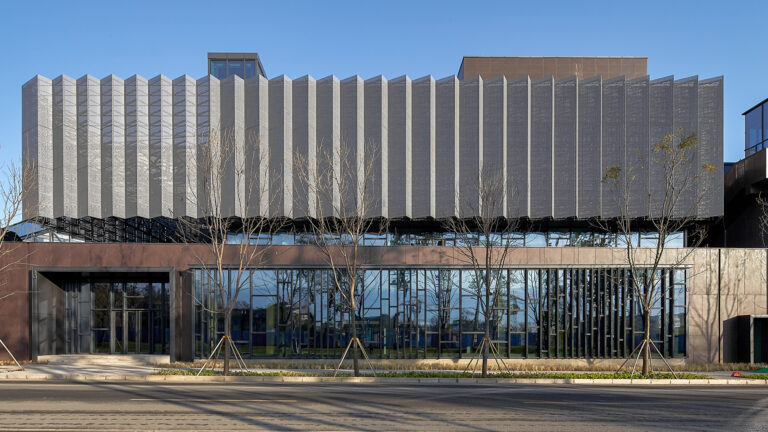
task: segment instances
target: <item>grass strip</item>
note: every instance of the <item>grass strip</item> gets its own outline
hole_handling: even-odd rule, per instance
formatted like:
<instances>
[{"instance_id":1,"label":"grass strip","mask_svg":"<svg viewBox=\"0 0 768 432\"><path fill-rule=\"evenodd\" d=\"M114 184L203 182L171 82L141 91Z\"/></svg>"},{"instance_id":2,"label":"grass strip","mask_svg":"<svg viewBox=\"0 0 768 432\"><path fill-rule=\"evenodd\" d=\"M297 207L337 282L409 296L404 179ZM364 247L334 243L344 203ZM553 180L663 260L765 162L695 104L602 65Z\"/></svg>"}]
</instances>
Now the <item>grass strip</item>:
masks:
<instances>
[{"instance_id":1,"label":"grass strip","mask_svg":"<svg viewBox=\"0 0 768 432\"><path fill-rule=\"evenodd\" d=\"M499 373L489 374L486 378L515 378L572 379L630 379L630 372L611 373L601 372L586 372L582 373L564 372L520 372L518 373ZM376 377L407 378L485 378L479 374L448 372L418 371L407 371L405 372L385 372L377 373ZM230 376L301 377L330 377L330 374L284 371L231 371ZM192 376L197 375L198 371L193 369L161 369L154 374L159 375L177 375ZM633 379L675 379L671 373L657 372L648 377L644 377L636 373ZM677 373L678 379L707 379L707 376L689 373ZM205 370L200 376L223 376L222 370ZM337 376L348 377L353 376L348 373L341 373ZM372 377L372 374L365 373L364 377Z\"/></svg>"}]
</instances>

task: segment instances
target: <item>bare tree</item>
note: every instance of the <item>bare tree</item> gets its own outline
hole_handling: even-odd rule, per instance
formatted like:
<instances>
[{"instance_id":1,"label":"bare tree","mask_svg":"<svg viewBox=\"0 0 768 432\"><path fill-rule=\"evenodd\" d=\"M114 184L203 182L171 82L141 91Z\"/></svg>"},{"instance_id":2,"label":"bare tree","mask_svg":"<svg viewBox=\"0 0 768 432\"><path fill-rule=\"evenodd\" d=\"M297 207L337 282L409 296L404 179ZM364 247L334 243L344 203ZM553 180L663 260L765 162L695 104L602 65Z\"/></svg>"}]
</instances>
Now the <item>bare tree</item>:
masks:
<instances>
[{"instance_id":1,"label":"bare tree","mask_svg":"<svg viewBox=\"0 0 768 432\"><path fill-rule=\"evenodd\" d=\"M190 248L200 269L213 288L216 304L213 311L224 319L224 333L210 357L219 350L224 352L223 375L229 375L231 350L236 348L231 336L232 314L241 291L249 288L249 272L262 266L272 246L272 235L284 226L284 218L270 216L271 204L269 182L278 183L279 179L266 170L268 162L259 142L252 135L240 140L232 130L212 128L200 136L197 157L197 187L189 187L187 191L192 207L197 209L199 217L191 217L181 213L177 218L181 241L203 247ZM237 361L244 366L239 352L235 352Z\"/></svg>"},{"instance_id":2,"label":"bare tree","mask_svg":"<svg viewBox=\"0 0 768 432\"><path fill-rule=\"evenodd\" d=\"M701 244L706 234L706 226L697 223L698 212L708 199L707 176L713 175L717 168L709 164L697 165L695 157L699 143L695 134L687 134L679 130L669 134L651 148L650 158L646 159L638 156L634 162L628 162L626 170L617 166L607 167L602 182L613 187L617 216L614 221L600 220L595 223L604 231L616 230L628 269L627 281L637 302L640 306L643 318L643 341L635 350L643 357L642 374L647 377L650 373L652 349L663 356L651 339L651 312L658 304L662 296L662 271L682 268L695 248ZM651 173L660 177L661 189L647 196L636 195L636 184L644 178L639 172ZM642 222L651 228L658 237L651 247L639 244L638 228ZM666 252L674 235L682 234L687 236L687 248L674 253ZM639 202L648 202L650 216L638 218L634 206Z\"/></svg>"},{"instance_id":3,"label":"bare tree","mask_svg":"<svg viewBox=\"0 0 768 432\"><path fill-rule=\"evenodd\" d=\"M758 225L759 227L761 240L763 247L768 247L766 244L766 240L768 239L768 198L762 192L757 195L756 202L759 208Z\"/></svg>"},{"instance_id":4,"label":"bare tree","mask_svg":"<svg viewBox=\"0 0 768 432\"><path fill-rule=\"evenodd\" d=\"M382 162L372 151L363 155L361 150L353 148L342 142L338 146L318 154L315 160L307 158L295 163L294 169L298 171L303 186L311 198L307 200L308 225L312 233L312 242L323 256L328 267L331 281L339 296L337 304L343 308L348 316L351 337L344 354L352 347L354 376L360 376L359 359L360 351L368 357L358 337L358 314L365 290L366 281L362 248L366 233L380 233L386 231L386 220L373 214L380 203L381 189L376 190L374 182L377 164Z\"/></svg>"},{"instance_id":5,"label":"bare tree","mask_svg":"<svg viewBox=\"0 0 768 432\"><path fill-rule=\"evenodd\" d=\"M36 176L33 164L23 161L23 165L15 161L0 162L0 275L7 275L6 271L23 263L28 255L17 253L17 249L21 244L16 234L13 230L13 225L21 221L23 202L37 192L35 180ZM4 277L0 282L0 302L12 296L20 293L20 291L1 289L8 283ZM10 350L0 338L0 343L18 367L23 369L16 360Z\"/></svg>"},{"instance_id":6,"label":"bare tree","mask_svg":"<svg viewBox=\"0 0 768 432\"><path fill-rule=\"evenodd\" d=\"M483 340L477 348L481 350L482 360L482 375L487 377L489 352L493 351L498 363L499 354L491 339L491 325L503 285L506 280L503 276L508 254L511 248L519 245L517 237L512 234L518 230L519 220L504 217L508 187L504 178L498 170L485 169L478 182L478 194L471 196L472 200L464 200L467 217L448 219L445 223L446 229L456 235L456 248L464 264L471 265L473 272L473 282L465 285L461 288L476 298L478 309L484 319Z\"/></svg>"}]
</instances>

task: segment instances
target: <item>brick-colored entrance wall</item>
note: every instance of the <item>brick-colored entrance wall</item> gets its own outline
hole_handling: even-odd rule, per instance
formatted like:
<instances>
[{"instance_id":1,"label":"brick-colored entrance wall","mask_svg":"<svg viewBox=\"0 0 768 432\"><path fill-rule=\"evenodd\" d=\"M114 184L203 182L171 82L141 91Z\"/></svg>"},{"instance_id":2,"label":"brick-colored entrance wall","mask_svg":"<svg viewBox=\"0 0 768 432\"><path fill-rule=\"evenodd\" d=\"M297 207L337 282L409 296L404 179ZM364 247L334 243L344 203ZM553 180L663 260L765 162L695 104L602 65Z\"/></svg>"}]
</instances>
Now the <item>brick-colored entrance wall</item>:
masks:
<instances>
[{"instance_id":1,"label":"brick-colored entrance wall","mask_svg":"<svg viewBox=\"0 0 768 432\"><path fill-rule=\"evenodd\" d=\"M688 361L695 363L729 361L735 352L730 335L724 334L722 322L736 315L768 313L766 249L696 249L687 257L688 273L688 303L687 342ZM127 268L173 268L178 273L207 260L209 250L206 246L174 244L99 244L23 243L18 245L0 261L19 263L0 274L0 297L14 293L0 301L0 336L20 359L29 359L29 283L31 269L39 267L106 269ZM624 250L600 248L519 248L511 251L507 258L510 267L592 267L625 265ZM363 247L363 260L373 267L393 268L444 267L464 265L461 254L453 247L428 247L403 246L399 247ZM276 267L325 266L324 257L313 246L274 246L266 258L266 266ZM685 250L667 250L670 264L675 258ZM233 246L229 251L231 263L235 263L237 248ZM0 359L8 359L6 353L0 353Z\"/></svg>"}]
</instances>

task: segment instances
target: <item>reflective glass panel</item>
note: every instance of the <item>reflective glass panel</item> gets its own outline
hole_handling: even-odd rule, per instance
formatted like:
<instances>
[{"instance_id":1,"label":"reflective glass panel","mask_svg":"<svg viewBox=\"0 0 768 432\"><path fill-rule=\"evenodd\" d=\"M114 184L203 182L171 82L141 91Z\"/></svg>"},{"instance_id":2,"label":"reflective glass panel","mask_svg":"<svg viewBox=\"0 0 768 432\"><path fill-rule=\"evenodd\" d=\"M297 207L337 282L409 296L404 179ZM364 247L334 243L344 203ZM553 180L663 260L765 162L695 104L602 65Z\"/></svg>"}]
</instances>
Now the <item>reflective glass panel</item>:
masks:
<instances>
[{"instance_id":1,"label":"reflective glass panel","mask_svg":"<svg viewBox=\"0 0 768 432\"><path fill-rule=\"evenodd\" d=\"M749 148L755 146L763 140L762 119L763 121L763 106L760 106L745 115L745 148Z\"/></svg>"},{"instance_id":2,"label":"reflective glass panel","mask_svg":"<svg viewBox=\"0 0 768 432\"><path fill-rule=\"evenodd\" d=\"M233 75L237 75L244 78L244 65L242 60L229 60L228 65L228 76Z\"/></svg>"},{"instance_id":3,"label":"reflective glass panel","mask_svg":"<svg viewBox=\"0 0 768 432\"><path fill-rule=\"evenodd\" d=\"M256 67L255 62L254 60L246 60L245 63L245 74L244 78L248 79L249 78L253 77L255 74Z\"/></svg>"},{"instance_id":4,"label":"reflective glass panel","mask_svg":"<svg viewBox=\"0 0 768 432\"><path fill-rule=\"evenodd\" d=\"M226 60L211 60L210 67L210 74L219 79L224 79L226 76Z\"/></svg>"}]
</instances>

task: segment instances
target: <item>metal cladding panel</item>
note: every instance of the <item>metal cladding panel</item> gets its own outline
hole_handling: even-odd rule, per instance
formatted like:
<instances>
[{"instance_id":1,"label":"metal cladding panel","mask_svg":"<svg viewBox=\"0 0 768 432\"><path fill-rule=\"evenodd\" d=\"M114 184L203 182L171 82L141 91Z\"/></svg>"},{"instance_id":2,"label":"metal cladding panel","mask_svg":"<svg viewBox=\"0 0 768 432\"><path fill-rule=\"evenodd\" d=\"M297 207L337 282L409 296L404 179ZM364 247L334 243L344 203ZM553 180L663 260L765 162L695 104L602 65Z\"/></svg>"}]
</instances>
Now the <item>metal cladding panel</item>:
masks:
<instances>
[{"instance_id":1,"label":"metal cladding panel","mask_svg":"<svg viewBox=\"0 0 768 432\"><path fill-rule=\"evenodd\" d=\"M270 197L269 192L269 101L269 81L263 75L257 75L245 81L244 113L245 123L246 187L250 189L251 199L248 204L248 216L267 216L269 212Z\"/></svg>"},{"instance_id":2,"label":"metal cladding panel","mask_svg":"<svg viewBox=\"0 0 768 432\"><path fill-rule=\"evenodd\" d=\"M172 96L172 81L161 74L149 80L149 135L150 149L149 170L150 176L149 187L150 217L156 217L161 216L172 217L173 203L173 111Z\"/></svg>"},{"instance_id":3,"label":"metal cladding panel","mask_svg":"<svg viewBox=\"0 0 768 432\"><path fill-rule=\"evenodd\" d=\"M674 117L673 124L673 129L683 135L696 134L698 139L698 77L692 77L674 81L673 90L673 113ZM702 197L698 197L696 186L692 184L683 190L674 210L675 215L685 217L697 214L697 201ZM691 179L701 174L699 152L698 148L695 152L691 153L682 174L683 178Z\"/></svg>"},{"instance_id":4,"label":"metal cladding panel","mask_svg":"<svg viewBox=\"0 0 768 432\"><path fill-rule=\"evenodd\" d=\"M125 80L125 130L126 150L125 155L126 217L132 217L136 216L148 218L149 214L149 100L149 92L148 81L141 76L135 75Z\"/></svg>"},{"instance_id":5,"label":"metal cladding panel","mask_svg":"<svg viewBox=\"0 0 768 432\"><path fill-rule=\"evenodd\" d=\"M315 176L310 174L309 179L317 178L322 179L339 178L340 172L340 164L339 160L341 140L340 111L340 81L334 76L330 76L317 81L317 99L316 103L317 131L316 173L329 173ZM316 186L318 204L316 216L334 215L334 208L338 208L340 202L338 186L334 182L330 181L325 184Z\"/></svg>"},{"instance_id":6,"label":"metal cladding panel","mask_svg":"<svg viewBox=\"0 0 768 432\"><path fill-rule=\"evenodd\" d=\"M468 217L480 210L480 196L479 192L480 178L483 162L483 80L478 76L460 82L460 120L461 126L459 135L460 139L459 176L459 212L457 216Z\"/></svg>"},{"instance_id":7,"label":"metal cladding panel","mask_svg":"<svg viewBox=\"0 0 768 432\"><path fill-rule=\"evenodd\" d=\"M552 206L553 158L554 138L553 134L554 112L554 82L553 77L533 81L531 93L531 135L530 158L530 218L545 218L553 216Z\"/></svg>"},{"instance_id":8,"label":"metal cladding panel","mask_svg":"<svg viewBox=\"0 0 768 432\"><path fill-rule=\"evenodd\" d=\"M197 123L198 133L197 148L198 168L196 202L199 214L210 214L208 207L219 200L210 192L214 190L211 183L216 174L211 172L214 168L212 160L217 158L221 141L220 137L221 129L221 115L220 111L221 89L221 82L215 77L209 75L197 81Z\"/></svg>"},{"instance_id":9,"label":"metal cladding panel","mask_svg":"<svg viewBox=\"0 0 768 432\"><path fill-rule=\"evenodd\" d=\"M197 208L195 199L197 180L197 120L196 105L197 85L196 80L186 74L173 80L173 214L197 217Z\"/></svg>"},{"instance_id":10,"label":"metal cladding panel","mask_svg":"<svg viewBox=\"0 0 768 432\"><path fill-rule=\"evenodd\" d=\"M232 75L221 81L221 142L222 160L221 209L222 215L231 215L242 217L246 215L247 211L246 181L245 164L245 144L244 137L245 133L244 82L242 78L237 75Z\"/></svg>"},{"instance_id":11,"label":"metal cladding panel","mask_svg":"<svg viewBox=\"0 0 768 432\"><path fill-rule=\"evenodd\" d=\"M601 216L601 190L603 174L601 157L602 145L602 81L600 77L579 81L578 100L578 157L577 161L578 169L578 207L577 216L582 219Z\"/></svg>"},{"instance_id":12,"label":"metal cladding panel","mask_svg":"<svg viewBox=\"0 0 768 432\"><path fill-rule=\"evenodd\" d=\"M412 135L412 169L411 173L412 189L412 214L413 218L435 217L435 190L436 178L435 174L436 156L436 116L435 81L431 75L413 81L412 88Z\"/></svg>"},{"instance_id":13,"label":"metal cladding panel","mask_svg":"<svg viewBox=\"0 0 768 432\"><path fill-rule=\"evenodd\" d=\"M370 170L367 181L368 195L367 200L370 208L366 210L366 215L392 217L389 207L389 171L388 167L389 157L389 100L388 81L382 75L364 81L364 132L365 154L368 159ZM352 117L353 109L357 99L352 89L358 88L345 80L342 84L342 130L351 129L352 123L350 118L349 126L345 126L345 117ZM351 157L356 154L353 147L343 153ZM344 132L342 136L353 133L354 131ZM345 91L345 84L350 89ZM342 145L348 145L343 140ZM352 104L348 108L347 104ZM345 174L344 179L348 178Z\"/></svg>"},{"instance_id":14,"label":"metal cladding panel","mask_svg":"<svg viewBox=\"0 0 768 432\"><path fill-rule=\"evenodd\" d=\"M101 195L102 184L101 143L100 81L93 76L85 75L77 80L77 161L78 181L77 185L79 190L78 199L78 217L84 217L89 216L97 218L102 218Z\"/></svg>"},{"instance_id":15,"label":"metal cladding panel","mask_svg":"<svg viewBox=\"0 0 768 432\"><path fill-rule=\"evenodd\" d=\"M440 80L436 81L435 138L435 150L436 161L435 165L436 217L440 218L451 217L457 215L459 206L458 194L459 186L459 134L460 129L459 114L459 81L454 75Z\"/></svg>"},{"instance_id":16,"label":"metal cladding panel","mask_svg":"<svg viewBox=\"0 0 768 432\"><path fill-rule=\"evenodd\" d=\"M292 217L293 213L293 176L292 163L293 159L292 122L292 82L287 76L283 75L269 80L269 146L270 154L269 158L270 176L274 176L271 180L270 195L278 198L271 201L270 216Z\"/></svg>"},{"instance_id":17,"label":"metal cladding panel","mask_svg":"<svg viewBox=\"0 0 768 432\"><path fill-rule=\"evenodd\" d=\"M697 184L699 196L705 197L698 210L698 217L705 218L722 216L724 211L724 184L720 180L722 176L721 168L723 160L723 77L699 81L698 88L698 103L699 143L700 165L709 164L716 168L715 172L708 173L704 170L702 177Z\"/></svg>"},{"instance_id":18,"label":"metal cladding panel","mask_svg":"<svg viewBox=\"0 0 768 432\"><path fill-rule=\"evenodd\" d=\"M77 154L77 98L76 81L72 78L62 75L52 81L53 105L53 118L52 122L53 134L53 147L54 187L53 195L54 203L54 217L69 216L76 217L77 213L78 193L78 187L72 187L78 185L77 164L77 158L72 156Z\"/></svg>"},{"instance_id":19,"label":"metal cladding panel","mask_svg":"<svg viewBox=\"0 0 768 432\"><path fill-rule=\"evenodd\" d=\"M529 215L529 187L530 146L531 82L528 76L507 82L507 85L507 170L507 216L512 217L525 217Z\"/></svg>"},{"instance_id":20,"label":"metal cladding panel","mask_svg":"<svg viewBox=\"0 0 768 432\"><path fill-rule=\"evenodd\" d=\"M392 80L388 84L388 145L387 149L388 159L387 165L388 169L388 215L393 218L412 217L412 180L411 176L412 168L412 82L406 75Z\"/></svg>"},{"instance_id":21,"label":"metal cladding panel","mask_svg":"<svg viewBox=\"0 0 768 432\"><path fill-rule=\"evenodd\" d=\"M493 79L484 81L482 93L483 133L482 143L483 147L481 178L481 185L488 190L495 190L496 184L501 183L501 202L491 205L484 205L483 207L498 213L492 216L507 216L507 210L507 128L507 100L507 80L502 76Z\"/></svg>"},{"instance_id":22,"label":"metal cladding panel","mask_svg":"<svg viewBox=\"0 0 768 432\"><path fill-rule=\"evenodd\" d=\"M649 208L648 198L649 186L650 152L649 129L649 80L647 76L626 82L626 168L629 198L629 214L633 217L640 217L648 214Z\"/></svg>"},{"instance_id":23,"label":"metal cladding panel","mask_svg":"<svg viewBox=\"0 0 768 432\"><path fill-rule=\"evenodd\" d=\"M621 168L621 183L630 178L630 216L648 216L648 205L657 207L665 188L662 167L653 161L652 147L673 131L697 134L700 143L687 168L701 176L677 209L679 215L691 210L699 195L709 197L694 210L702 218L722 215L722 183L702 172L702 164L722 165L723 78L700 81L695 77L673 82L672 77L651 81L646 77L629 81L619 78L603 82L599 77L579 81L574 77L555 82L551 77L533 82L528 78L459 81L455 76L435 81L430 75L411 82L406 76L390 81L381 76L364 81L356 76L340 81L332 76L316 81L308 76L299 79L255 77L245 81L235 75L221 82L210 75L195 81L186 75L172 81L162 75L152 79L84 76L78 80L63 76L51 81L38 76L23 86L23 157L33 165L37 189L24 195L24 216L113 217L196 216L211 214L202 198L212 191L225 192L220 215L305 217L355 215L362 199L370 204L363 213L372 217L469 217L480 208L480 182L498 173L505 180L504 205L497 216L541 218L617 217L620 211L616 187L601 181L608 167ZM209 174L201 157L209 148L215 156L230 147L235 157ZM327 172L342 180L342 187L311 187L304 180ZM223 184L207 187L203 179L216 178L223 173ZM325 197L314 193L326 188Z\"/></svg>"},{"instance_id":24,"label":"metal cladding panel","mask_svg":"<svg viewBox=\"0 0 768 432\"><path fill-rule=\"evenodd\" d=\"M293 81L292 97L293 111L293 146L294 154L293 159L294 173L293 177L294 203L294 217L304 217L310 214L314 216L313 210L316 206L316 196L314 188L310 188L304 178L315 178L317 162L316 157L317 115L316 108L316 80L308 75Z\"/></svg>"},{"instance_id":25,"label":"metal cladding panel","mask_svg":"<svg viewBox=\"0 0 768 432\"><path fill-rule=\"evenodd\" d=\"M35 216L54 217L54 171L61 175L61 168L54 170L53 117L53 89L51 80L38 75L22 87L23 98L22 111L22 144L23 178L32 180L29 190L23 197L23 218L30 218Z\"/></svg>"},{"instance_id":26,"label":"metal cladding panel","mask_svg":"<svg viewBox=\"0 0 768 432\"><path fill-rule=\"evenodd\" d=\"M553 210L555 218L565 218L577 215L578 172L577 156L579 152L578 131L578 79L573 77L555 82L555 109L553 165Z\"/></svg>"},{"instance_id":27,"label":"metal cladding panel","mask_svg":"<svg viewBox=\"0 0 768 432\"><path fill-rule=\"evenodd\" d=\"M354 215L359 197L359 189L363 182L363 174L360 170L364 157L364 82L358 75L341 81L340 86L340 122L341 132L340 155L348 159L344 161L339 161L341 168L338 181L339 185L340 206L334 211L341 211L343 206L343 213L335 216ZM374 191L370 196L374 197L378 194Z\"/></svg>"},{"instance_id":28,"label":"metal cladding panel","mask_svg":"<svg viewBox=\"0 0 768 432\"><path fill-rule=\"evenodd\" d=\"M651 148L650 155L650 172L649 187L651 203L651 216L658 216L661 203L664 197L665 187L665 177L663 167L656 152L652 150L654 146L661 143L665 136L673 132L673 88L674 82L672 77L667 77L650 82L649 101L649 144Z\"/></svg>"},{"instance_id":29,"label":"metal cladding panel","mask_svg":"<svg viewBox=\"0 0 768 432\"><path fill-rule=\"evenodd\" d=\"M604 81L603 85L602 104L603 108L602 117L602 166L604 171L613 168L618 168L620 172L617 182L607 181L602 184L602 217L609 218L620 216L623 191L623 183L625 179L625 152L626 148L625 141L625 81L623 77Z\"/></svg>"},{"instance_id":30,"label":"metal cladding panel","mask_svg":"<svg viewBox=\"0 0 768 432\"><path fill-rule=\"evenodd\" d=\"M125 218L126 201L125 196L125 103L124 81L113 74L101 80L101 102L102 176L103 180L102 195L103 215Z\"/></svg>"}]
</instances>

